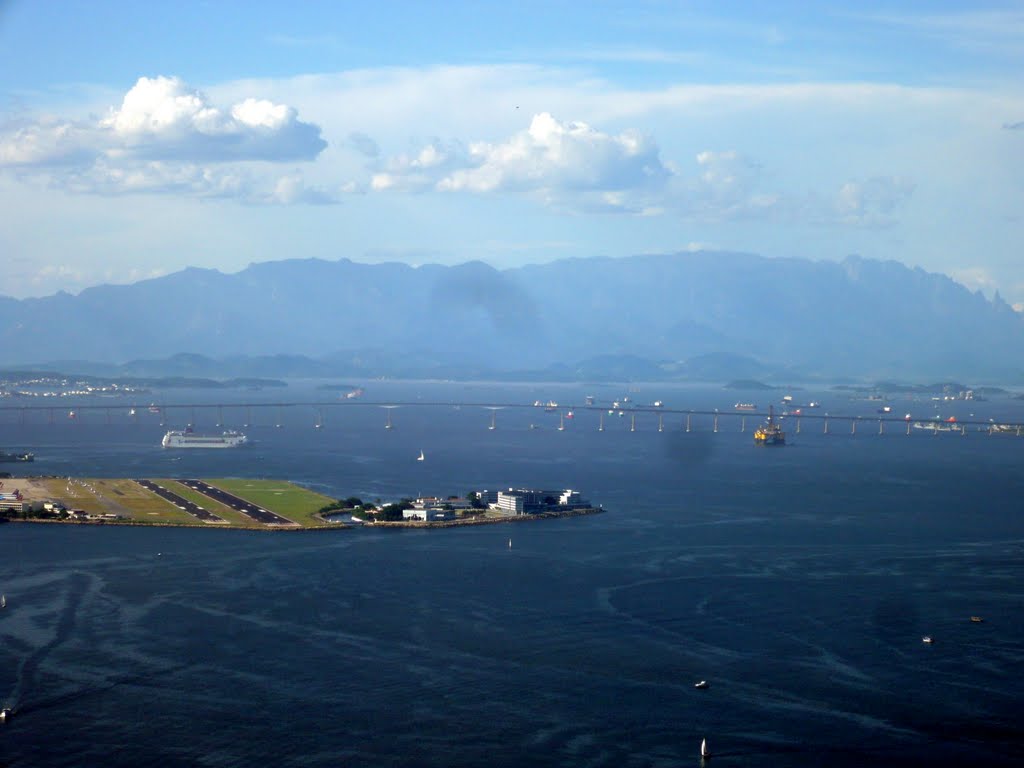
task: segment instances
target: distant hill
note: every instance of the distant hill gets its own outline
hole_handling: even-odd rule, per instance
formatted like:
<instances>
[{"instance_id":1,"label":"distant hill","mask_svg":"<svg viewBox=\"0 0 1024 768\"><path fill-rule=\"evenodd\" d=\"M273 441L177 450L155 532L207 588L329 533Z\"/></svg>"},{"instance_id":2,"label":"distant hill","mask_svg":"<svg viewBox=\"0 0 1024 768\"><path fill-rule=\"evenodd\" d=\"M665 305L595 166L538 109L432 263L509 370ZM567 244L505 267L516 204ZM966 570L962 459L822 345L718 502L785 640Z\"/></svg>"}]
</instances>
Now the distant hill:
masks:
<instances>
[{"instance_id":1,"label":"distant hill","mask_svg":"<svg viewBox=\"0 0 1024 768\"><path fill-rule=\"evenodd\" d=\"M768 258L738 253L706 252L567 260L501 271L477 261L456 266L355 263L351 261L293 260L255 264L234 275L196 268L130 285L94 287L74 296L64 293L33 299L0 298L0 345L7 365L39 365L74 360L116 365L125 375L242 376L399 376L490 377L521 374L559 378L629 378L797 380L802 377L1024 380L1024 319L1001 299L989 300L944 276L895 263L849 257L840 263Z\"/></svg>"}]
</instances>

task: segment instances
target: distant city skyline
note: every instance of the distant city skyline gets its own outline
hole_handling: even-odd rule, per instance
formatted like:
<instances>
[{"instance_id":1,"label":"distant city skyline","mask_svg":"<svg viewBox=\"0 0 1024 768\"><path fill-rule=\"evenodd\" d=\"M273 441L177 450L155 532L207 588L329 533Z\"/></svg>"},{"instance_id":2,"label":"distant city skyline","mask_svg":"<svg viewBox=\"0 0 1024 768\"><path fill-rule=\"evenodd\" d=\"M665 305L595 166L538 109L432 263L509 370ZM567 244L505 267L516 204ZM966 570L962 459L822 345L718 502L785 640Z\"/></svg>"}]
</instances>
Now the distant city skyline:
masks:
<instances>
[{"instance_id":1,"label":"distant city skyline","mask_svg":"<svg viewBox=\"0 0 1024 768\"><path fill-rule=\"evenodd\" d=\"M252 262L297 258L454 264L476 259L504 268L564 258L719 250L836 261L852 253L940 272L1024 310L1024 4L963 2L827 4L663 3L354 3L188 2L156 5L72 0L56 5L16 0L0 5L0 199L5 215L0 234L0 295L21 298L170 274L191 265L234 273Z\"/></svg>"}]
</instances>

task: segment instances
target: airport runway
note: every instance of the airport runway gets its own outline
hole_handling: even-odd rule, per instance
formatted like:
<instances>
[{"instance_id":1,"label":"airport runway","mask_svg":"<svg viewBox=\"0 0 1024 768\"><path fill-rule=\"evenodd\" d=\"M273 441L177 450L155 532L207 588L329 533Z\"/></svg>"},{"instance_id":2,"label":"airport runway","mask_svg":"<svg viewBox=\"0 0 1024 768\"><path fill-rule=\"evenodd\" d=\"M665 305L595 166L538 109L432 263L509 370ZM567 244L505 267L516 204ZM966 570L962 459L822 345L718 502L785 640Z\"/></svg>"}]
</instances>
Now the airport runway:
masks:
<instances>
[{"instance_id":1,"label":"airport runway","mask_svg":"<svg viewBox=\"0 0 1024 768\"><path fill-rule=\"evenodd\" d=\"M206 523L226 523L227 521L203 508L195 503L176 494L148 479L137 479L136 482L145 488Z\"/></svg>"},{"instance_id":2,"label":"airport runway","mask_svg":"<svg viewBox=\"0 0 1024 768\"><path fill-rule=\"evenodd\" d=\"M270 525L296 526L296 523L258 506L246 500L215 487L197 479L189 479L178 481L187 486L249 517L258 522Z\"/></svg>"}]
</instances>

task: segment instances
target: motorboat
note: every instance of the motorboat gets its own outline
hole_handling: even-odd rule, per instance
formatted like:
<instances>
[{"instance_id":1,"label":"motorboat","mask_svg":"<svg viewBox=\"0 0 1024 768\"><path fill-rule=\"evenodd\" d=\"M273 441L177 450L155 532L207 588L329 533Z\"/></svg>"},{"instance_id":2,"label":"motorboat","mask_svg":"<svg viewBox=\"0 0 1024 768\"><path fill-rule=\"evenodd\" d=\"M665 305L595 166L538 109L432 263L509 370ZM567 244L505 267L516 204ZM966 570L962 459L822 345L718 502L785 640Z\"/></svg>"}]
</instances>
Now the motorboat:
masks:
<instances>
[{"instance_id":1,"label":"motorboat","mask_svg":"<svg viewBox=\"0 0 1024 768\"><path fill-rule=\"evenodd\" d=\"M709 684L706 680L702 680L694 684L695 689L705 689L709 688Z\"/></svg>"},{"instance_id":2,"label":"motorboat","mask_svg":"<svg viewBox=\"0 0 1024 768\"><path fill-rule=\"evenodd\" d=\"M931 644L933 643L933 639L931 636L927 635L922 637L922 642L926 644Z\"/></svg>"}]
</instances>

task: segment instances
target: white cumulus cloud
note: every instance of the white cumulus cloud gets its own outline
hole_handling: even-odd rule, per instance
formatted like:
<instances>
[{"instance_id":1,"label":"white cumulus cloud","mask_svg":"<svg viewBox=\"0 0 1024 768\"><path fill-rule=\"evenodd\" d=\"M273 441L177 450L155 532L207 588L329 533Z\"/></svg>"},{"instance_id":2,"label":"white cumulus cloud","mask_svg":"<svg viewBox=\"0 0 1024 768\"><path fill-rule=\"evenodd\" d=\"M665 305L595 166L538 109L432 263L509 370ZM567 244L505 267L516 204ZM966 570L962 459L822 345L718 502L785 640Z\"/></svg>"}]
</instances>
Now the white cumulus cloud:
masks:
<instances>
[{"instance_id":1,"label":"white cumulus cloud","mask_svg":"<svg viewBox=\"0 0 1024 768\"><path fill-rule=\"evenodd\" d=\"M211 105L206 97L177 78L160 77L152 78L142 77L125 96L119 109L113 110L98 126L113 132L110 153L130 152L142 157L155 157L212 162L243 160L288 161L314 159L326 146L317 126L299 121L295 108L249 97L227 110Z\"/></svg>"},{"instance_id":2,"label":"white cumulus cloud","mask_svg":"<svg viewBox=\"0 0 1024 768\"><path fill-rule=\"evenodd\" d=\"M314 160L326 146L318 126L300 120L294 107L250 97L226 108L212 104L206 96L174 77L141 78L124 96L120 105L98 119L74 121L45 116L0 126L0 169L45 180L50 186L81 193L107 194L162 193L228 197L235 196L247 201L262 200L280 202L324 202L319 195L308 189L298 194L293 181L285 183L283 192L280 179L259 180L251 161L276 163Z\"/></svg>"},{"instance_id":3,"label":"white cumulus cloud","mask_svg":"<svg viewBox=\"0 0 1024 768\"><path fill-rule=\"evenodd\" d=\"M440 189L483 191L533 189L621 190L644 187L664 181L671 173L660 161L657 145L648 137L629 132L614 136L599 131L582 122L562 123L547 113L540 113L532 119L529 129L517 134L505 142L494 144L479 142L471 145L468 152L473 166L457 171L440 181Z\"/></svg>"},{"instance_id":4,"label":"white cumulus cloud","mask_svg":"<svg viewBox=\"0 0 1024 768\"><path fill-rule=\"evenodd\" d=\"M690 182L685 197L681 200L688 215L709 220L725 220L754 217L776 212L782 204L779 195L762 191L762 167L750 158L735 150L719 151L705 150L696 154L697 176Z\"/></svg>"},{"instance_id":5,"label":"white cumulus cloud","mask_svg":"<svg viewBox=\"0 0 1024 768\"><path fill-rule=\"evenodd\" d=\"M394 156L387 161L385 171L374 174L371 180L371 189L375 191L396 190L407 190L420 191L433 188L443 189L446 177L473 162L465 148L457 142L446 143L434 138L415 152Z\"/></svg>"},{"instance_id":6,"label":"white cumulus cloud","mask_svg":"<svg viewBox=\"0 0 1024 768\"><path fill-rule=\"evenodd\" d=\"M561 122L547 112L533 116L529 128L499 142L476 141L469 144L430 142L416 152L391 158L384 171L374 176L371 187L376 190L405 189L479 193L506 192L532 194L551 204L595 210L640 211L647 195L665 184L673 173L660 159L658 146L650 137L634 132L610 135L581 122Z\"/></svg>"}]
</instances>

